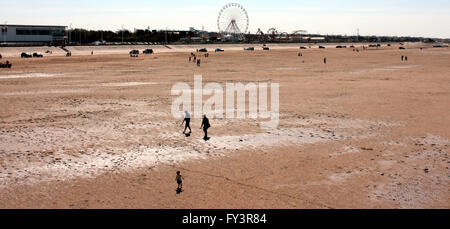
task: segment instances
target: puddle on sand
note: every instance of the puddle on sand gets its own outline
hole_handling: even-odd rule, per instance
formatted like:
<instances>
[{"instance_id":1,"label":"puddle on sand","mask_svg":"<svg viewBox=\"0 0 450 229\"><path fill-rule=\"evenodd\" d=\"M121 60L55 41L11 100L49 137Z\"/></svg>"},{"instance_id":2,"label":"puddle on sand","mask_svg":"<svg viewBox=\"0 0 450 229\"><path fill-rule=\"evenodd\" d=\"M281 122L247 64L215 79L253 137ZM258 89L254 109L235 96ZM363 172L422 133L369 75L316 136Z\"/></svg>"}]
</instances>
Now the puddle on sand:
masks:
<instances>
[{"instance_id":1,"label":"puddle on sand","mask_svg":"<svg viewBox=\"0 0 450 229\"><path fill-rule=\"evenodd\" d=\"M361 74L374 72L379 71L391 71L403 69L408 69L417 67L420 65L397 65L393 66L388 66L379 68L365 69L353 71L345 72L342 73L353 74Z\"/></svg>"},{"instance_id":2,"label":"puddle on sand","mask_svg":"<svg viewBox=\"0 0 450 229\"><path fill-rule=\"evenodd\" d=\"M51 90L33 91L24 91L10 92L0 93L0 95L5 96L25 95L31 95L50 94L55 94L74 93L84 93L90 91L87 89L72 89L68 90Z\"/></svg>"},{"instance_id":3,"label":"puddle on sand","mask_svg":"<svg viewBox=\"0 0 450 229\"><path fill-rule=\"evenodd\" d=\"M102 86L117 87L136 86L145 85L154 85L158 83L150 82L121 82L119 83L105 83L101 84Z\"/></svg>"},{"instance_id":4,"label":"puddle on sand","mask_svg":"<svg viewBox=\"0 0 450 229\"><path fill-rule=\"evenodd\" d=\"M55 74L37 73L31 73L27 74L23 74L7 75L0 75L0 79L8 79L25 78L37 78L52 77L56 77L64 75L62 74Z\"/></svg>"}]
</instances>

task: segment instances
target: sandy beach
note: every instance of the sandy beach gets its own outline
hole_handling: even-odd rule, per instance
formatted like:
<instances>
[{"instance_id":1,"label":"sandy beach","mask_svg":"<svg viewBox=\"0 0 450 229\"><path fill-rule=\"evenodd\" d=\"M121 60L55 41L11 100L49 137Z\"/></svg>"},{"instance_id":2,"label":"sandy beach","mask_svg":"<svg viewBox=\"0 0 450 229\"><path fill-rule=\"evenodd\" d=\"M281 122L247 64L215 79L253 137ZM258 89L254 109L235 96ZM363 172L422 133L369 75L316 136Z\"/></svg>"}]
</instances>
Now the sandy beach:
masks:
<instances>
[{"instance_id":1,"label":"sandy beach","mask_svg":"<svg viewBox=\"0 0 450 229\"><path fill-rule=\"evenodd\" d=\"M65 57L62 49L51 47L0 48L1 62L8 60L14 65L11 69L0 69L0 204L0 208L183 208L293 208L450 208L450 102L450 48L433 48L431 44L406 43L406 50L399 50L399 44L364 50L356 43L357 53L352 48L338 49L331 43L321 50L314 43L306 51L298 48L304 44L268 44L270 51L263 51L261 45L186 45L152 46L112 46L68 47L72 52L72 57ZM210 142L202 141L201 119L192 119L193 135L187 139L182 133L181 120L173 118L171 111L172 100L171 87L179 81L193 85L194 75L203 75L203 83L250 82L275 82L280 84L280 122L277 129L269 130L261 129L255 119L211 119ZM199 54L202 61L201 68L188 61L189 54L204 46L210 51L208 59ZM130 58L128 51L135 49L153 48L156 54ZM182 194L176 194L175 173L179 169L185 178ZM44 58L20 59L20 52L43 52ZM214 48L223 48L226 52L214 53ZM254 52L242 50L251 46L256 47ZM401 61L401 55L408 56L408 61ZM53 54L44 54L49 49ZM322 63L325 56L328 64Z\"/></svg>"}]
</instances>

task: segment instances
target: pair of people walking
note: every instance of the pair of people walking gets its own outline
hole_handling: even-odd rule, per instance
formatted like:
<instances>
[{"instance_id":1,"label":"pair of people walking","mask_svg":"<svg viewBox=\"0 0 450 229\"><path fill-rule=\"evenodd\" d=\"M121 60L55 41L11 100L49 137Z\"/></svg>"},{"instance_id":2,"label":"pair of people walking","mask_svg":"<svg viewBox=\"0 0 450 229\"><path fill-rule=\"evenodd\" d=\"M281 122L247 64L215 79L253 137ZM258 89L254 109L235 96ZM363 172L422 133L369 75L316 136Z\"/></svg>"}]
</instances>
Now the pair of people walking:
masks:
<instances>
[{"instance_id":1,"label":"pair of people walking","mask_svg":"<svg viewBox=\"0 0 450 229\"><path fill-rule=\"evenodd\" d=\"M189 137L192 132L192 130L190 126L191 116L191 114L187 111L185 111L185 117L182 124L181 125L185 124L185 128L183 132L183 134L187 134L185 135ZM211 126L209 120L206 115L204 115L200 129L203 129L204 133L204 138L202 138L206 141L210 139L207 134L208 130ZM186 133L186 130L189 129L189 133Z\"/></svg>"}]
</instances>

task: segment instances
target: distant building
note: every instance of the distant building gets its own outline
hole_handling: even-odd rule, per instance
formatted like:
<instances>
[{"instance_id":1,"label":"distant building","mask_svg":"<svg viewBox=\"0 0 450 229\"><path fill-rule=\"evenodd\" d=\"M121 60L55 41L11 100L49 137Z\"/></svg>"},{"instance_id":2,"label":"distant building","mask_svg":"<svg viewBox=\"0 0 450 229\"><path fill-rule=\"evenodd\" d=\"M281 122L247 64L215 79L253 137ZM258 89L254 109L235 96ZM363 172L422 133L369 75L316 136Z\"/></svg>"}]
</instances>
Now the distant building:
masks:
<instances>
[{"instance_id":1,"label":"distant building","mask_svg":"<svg viewBox=\"0 0 450 229\"><path fill-rule=\"evenodd\" d=\"M190 32L197 33L206 33L208 32L204 30L200 30L193 28L195 27L190 27L189 30Z\"/></svg>"},{"instance_id":2,"label":"distant building","mask_svg":"<svg viewBox=\"0 0 450 229\"><path fill-rule=\"evenodd\" d=\"M45 43L64 43L66 40L65 31L66 33L66 26L58 26L36 25L6 25L2 24L4 25L0 25L1 30L0 37L0 42L22 43L29 42L36 43L34 42Z\"/></svg>"}]
</instances>

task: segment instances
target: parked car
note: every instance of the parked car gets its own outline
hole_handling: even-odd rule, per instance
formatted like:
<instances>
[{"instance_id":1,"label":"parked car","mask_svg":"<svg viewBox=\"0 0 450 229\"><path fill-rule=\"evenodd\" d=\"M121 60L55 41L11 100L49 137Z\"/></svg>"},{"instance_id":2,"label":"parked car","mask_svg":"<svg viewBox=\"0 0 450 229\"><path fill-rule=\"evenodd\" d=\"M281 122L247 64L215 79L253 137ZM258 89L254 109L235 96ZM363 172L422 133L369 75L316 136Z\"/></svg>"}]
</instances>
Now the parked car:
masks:
<instances>
[{"instance_id":1,"label":"parked car","mask_svg":"<svg viewBox=\"0 0 450 229\"><path fill-rule=\"evenodd\" d=\"M153 54L153 50L151 49L145 49L143 52L143 54Z\"/></svg>"},{"instance_id":2,"label":"parked car","mask_svg":"<svg viewBox=\"0 0 450 229\"><path fill-rule=\"evenodd\" d=\"M29 53L23 52L21 54L21 58L30 58L33 56Z\"/></svg>"},{"instance_id":3,"label":"parked car","mask_svg":"<svg viewBox=\"0 0 450 229\"><path fill-rule=\"evenodd\" d=\"M263 46L263 50L269 50L269 47L265 46L264 48Z\"/></svg>"},{"instance_id":4,"label":"parked car","mask_svg":"<svg viewBox=\"0 0 450 229\"><path fill-rule=\"evenodd\" d=\"M325 47L323 46L319 46L320 49L325 49Z\"/></svg>"},{"instance_id":5,"label":"parked car","mask_svg":"<svg viewBox=\"0 0 450 229\"><path fill-rule=\"evenodd\" d=\"M406 48L402 47L399 47L399 49L404 50Z\"/></svg>"},{"instance_id":6,"label":"parked car","mask_svg":"<svg viewBox=\"0 0 450 229\"><path fill-rule=\"evenodd\" d=\"M130 53L130 57L138 57L139 53L139 50L131 50Z\"/></svg>"},{"instance_id":7,"label":"parked car","mask_svg":"<svg viewBox=\"0 0 450 229\"><path fill-rule=\"evenodd\" d=\"M301 47L299 48L301 49L307 49L307 47L303 46Z\"/></svg>"},{"instance_id":8,"label":"parked car","mask_svg":"<svg viewBox=\"0 0 450 229\"><path fill-rule=\"evenodd\" d=\"M335 47L337 48L343 48L343 46L339 45L337 46Z\"/></svg>"},{"instance_id":9,"label":"parked car","mask_svg":"<svg viewBox=\"0 0 450 229\"><path fill-rule=\"evenodd\" d=\"M217 52L224 52L224 50L219 48L218 48L214 51Z\"/></svg>"},{"instance_id":10,"label":"parked car","mask_svg":"<svg viewBox=\"0 0 450 229\"><path fill-rule=\"evenodd\" d=\"M250 51L254 51L254 47L247 47L249 48L244 48L244 50Z\"/></svg>"},{"instance_id":11,"label":"parked car","mask_svg":"<svg viewBox=\"0 0 450 229\"><path fill-rule=\"evenodd\" d=\"M40 53L33 53L33 55L32 56L37 58L41 58L44 56Z\"/></svg>"},{"instance_id":12,"label":"parked car","mask_svg":"<svg viewBox=\"0 0 450 229\"><path fill-rule=\"evenodd\" d=\"M199 49L199 52L208 52L206 48L201 48L203 49Z\"/></svg>"}]
</instances>

